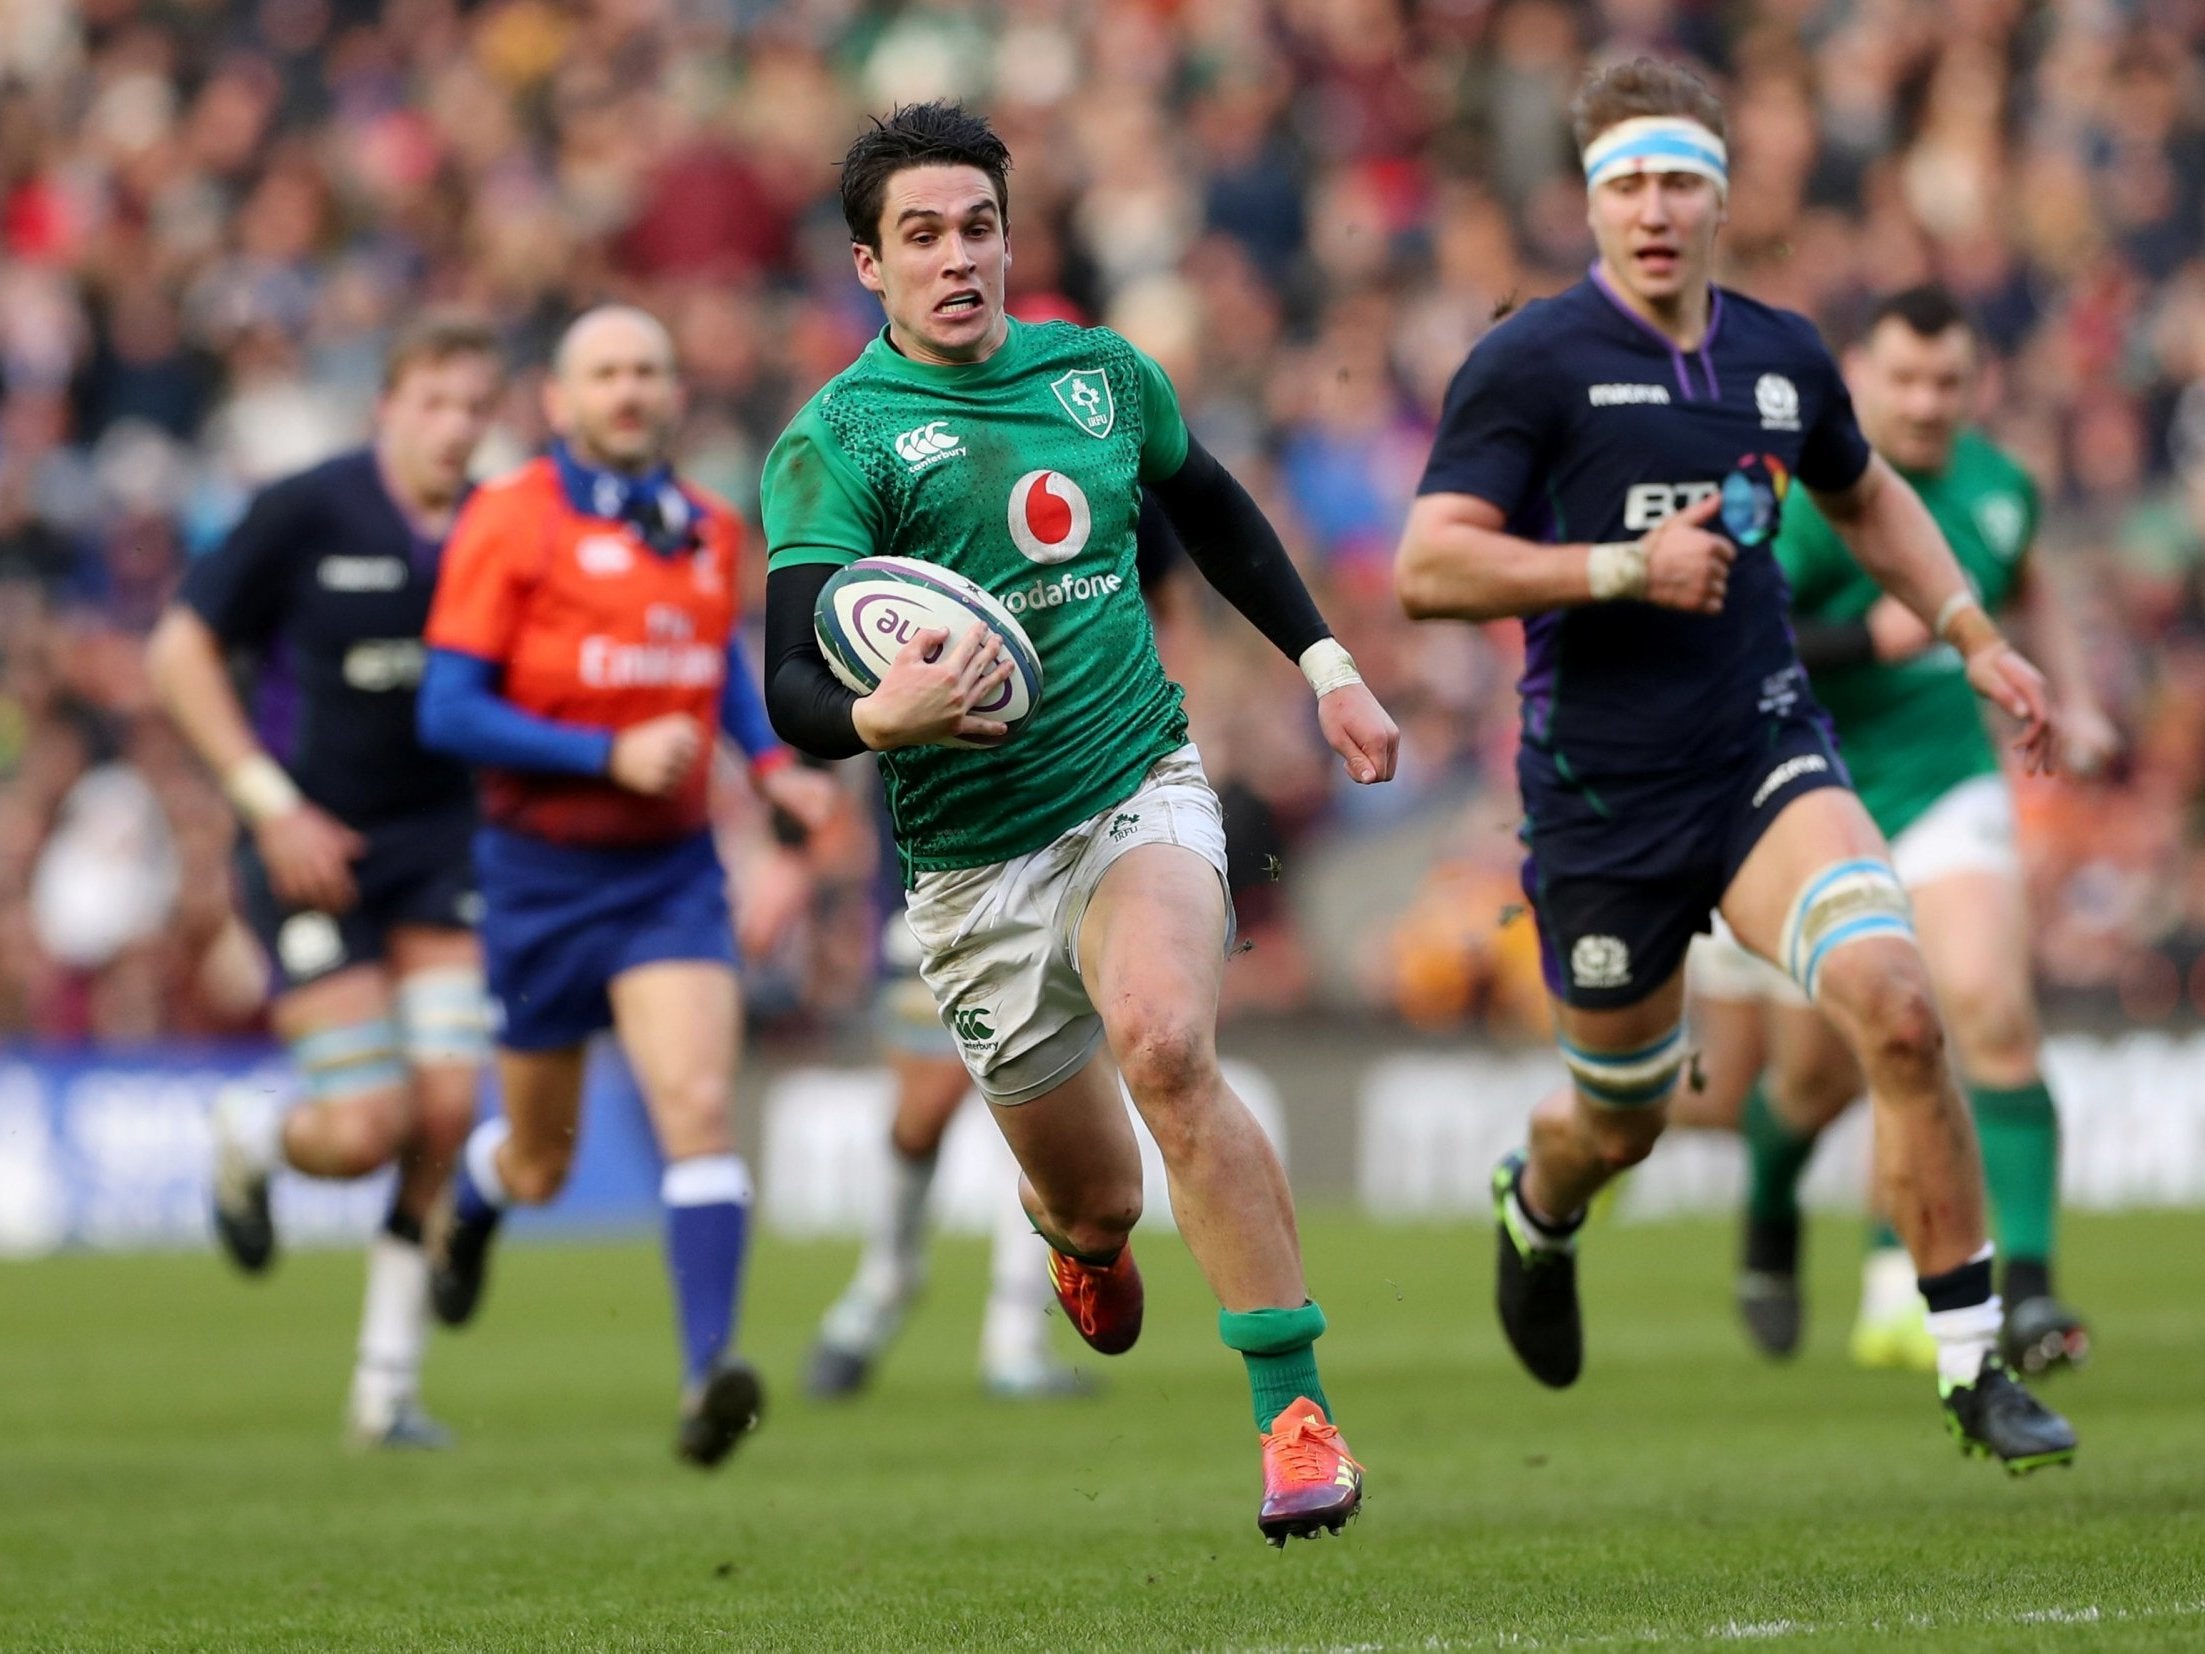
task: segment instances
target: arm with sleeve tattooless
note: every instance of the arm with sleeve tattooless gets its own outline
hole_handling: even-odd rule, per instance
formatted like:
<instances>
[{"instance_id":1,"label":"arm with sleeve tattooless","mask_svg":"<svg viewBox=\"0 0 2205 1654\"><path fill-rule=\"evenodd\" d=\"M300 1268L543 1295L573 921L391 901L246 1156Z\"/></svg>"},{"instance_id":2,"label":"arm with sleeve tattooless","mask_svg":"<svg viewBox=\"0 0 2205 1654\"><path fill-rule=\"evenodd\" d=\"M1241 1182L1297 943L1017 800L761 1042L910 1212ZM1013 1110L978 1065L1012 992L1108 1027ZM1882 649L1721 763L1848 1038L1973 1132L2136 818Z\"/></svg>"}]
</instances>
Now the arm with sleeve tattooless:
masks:
<instances>
[{"instance_id":1,"label":"arm with sleeve tattooless","mask_svg":"<svg viewBox=\"0 0 2205 1654\"><path fill-rule=\"evenodd\" d=\"M733 635L728 644L719 713L722 728L744 754L754 774L760 775L793 760L793 754L777 739L758 686L749 669L747 654L738 635Z\"/></svg>"},{"instance_id":2,"label":"arm with sleeve tattooless","mask_svg":"<svg viewBox=\"0 0 2205 1654\"><path fill-rule=\"evenodd\" d=\"M798 563L769 571L767 579L765 660L766 706L774 729L789 745L820 759L841 759L868 750L856 730L852 710L859 697L832 675L819 648L813 623L818 598L837 568L825 563Z\"/></svg>"},{"instance_id":3,"label":"arm with sleeve tattooless","mask_svg":"<svg viewBox=\"0 0 2205 1654\"><path fill-rule=\"evenodd\" d=\"M431 647L417 701L417 723L423 745L471 763L524 772L600 776L608 770L613 742L612 732L565 723L526 712L498 693L498 669L493 663L458 651Z\"/></svg>"},{"instance_id":4,"label":"arm with sleeve tattooless","mask_svg":"<svg viewBox=\"0 0 2205 1654\"><path fill-rule=\"evenodd\" d=\"M1183 542L1189 559L1207 582L1284 654L1299 663L1311 646L1332 636L1278 535L1244 487L1190 435L1185 461L1168 479L1148 484Z\"/></svg>"}]
</instances>

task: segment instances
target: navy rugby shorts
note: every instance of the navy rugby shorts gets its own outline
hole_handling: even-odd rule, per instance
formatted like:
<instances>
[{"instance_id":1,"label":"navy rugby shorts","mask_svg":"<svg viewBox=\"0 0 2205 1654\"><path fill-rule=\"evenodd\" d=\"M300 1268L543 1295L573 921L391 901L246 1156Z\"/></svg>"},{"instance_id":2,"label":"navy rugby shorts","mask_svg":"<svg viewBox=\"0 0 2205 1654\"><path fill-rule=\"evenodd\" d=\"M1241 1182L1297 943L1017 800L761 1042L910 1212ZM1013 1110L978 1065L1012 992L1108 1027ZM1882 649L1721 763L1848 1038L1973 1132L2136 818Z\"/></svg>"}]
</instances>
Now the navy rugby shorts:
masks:
<instances>
[{"instance_id":1,"label":"navy rugby shorts","mask_svg":"<svg viewBox=\"0 0 2205 1654\"><path fill-rule=\"evenodd\" d=\"M1538 925L1544 976L1549 991L1571 1007L1610 1010L1636 1004L1660 988L1682 965L1693 934L1707 932L1711 915L1765 829L1792 800L1825 787L1851 787L1826 716L1811 706L1772 720L1750 749L1724 765L1592 783L1565 779L1548 756L1527 745L1518 761L1525 806L1523 885Z\"/></svg>"},{"instance_id":2,"label":"navy rugby shorts","mask_svg":"<svg viewBox=\"0 0 2205 1654\"><path fill-rule=\"evenodd\" d=\"M270 962L275 993L299 988L351 966L383 960L390 930L404 925L473 930L482 912L469 849L478 821L472 800L355 829L368 841L367 853L352 865L359 900L348 910L336 915L288 907L274 894L265 864L250 833L241 833L234 854L241 916L259 940Z\"/></svg>"}]
</instances>

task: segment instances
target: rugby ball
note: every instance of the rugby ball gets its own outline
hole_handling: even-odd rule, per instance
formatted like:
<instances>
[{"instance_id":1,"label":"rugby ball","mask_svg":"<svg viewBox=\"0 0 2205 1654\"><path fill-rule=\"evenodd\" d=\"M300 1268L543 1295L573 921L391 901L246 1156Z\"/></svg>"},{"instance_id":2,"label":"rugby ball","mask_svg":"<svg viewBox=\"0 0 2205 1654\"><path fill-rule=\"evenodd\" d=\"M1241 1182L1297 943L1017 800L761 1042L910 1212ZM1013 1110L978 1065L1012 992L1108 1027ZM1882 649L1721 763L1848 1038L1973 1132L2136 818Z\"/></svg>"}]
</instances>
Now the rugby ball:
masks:
<instances>
[{"instance_id":1,"label":"rugby ball","mask_svg":"<svg viewBox=\"0 0 2205 1654\"><path fill-rule=\"evenodd\" d=\"M979 620L1002 640L1012 663L1012 674L987 703L973 708L974 714L1006 723L1014 736L1040 706L1044 681L1038 655L1023 627L1001 602L974 582L946 568L916 559L883 556L861 559L836 571L822 590L815 611L815 632L824 658L837 679L857 694L869 694L900 650L920 629L943 628L955 639ZM946 744L968 747L992 746L1002 743L954 740Z\"/></svg>"}]
</instances>

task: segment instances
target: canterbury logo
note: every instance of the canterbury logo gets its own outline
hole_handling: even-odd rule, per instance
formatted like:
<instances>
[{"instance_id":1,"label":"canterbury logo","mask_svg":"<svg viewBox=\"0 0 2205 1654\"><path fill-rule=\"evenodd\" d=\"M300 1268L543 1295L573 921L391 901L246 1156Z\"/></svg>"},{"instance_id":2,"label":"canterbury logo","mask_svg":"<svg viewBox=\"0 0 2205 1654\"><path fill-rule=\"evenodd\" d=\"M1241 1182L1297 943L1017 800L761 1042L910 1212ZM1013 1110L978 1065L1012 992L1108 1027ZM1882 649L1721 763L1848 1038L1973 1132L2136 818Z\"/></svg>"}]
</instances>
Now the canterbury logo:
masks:
<instances>
[{"instance_id":1,"label":"canterbury logo","mask_svg":"<svg viewBox=\"0 0 2205 1654\"><path fill-rule=\"evenodd\" d=\"M988 1020L990 1014L985 1008L959 1009L952 1013L952 1028L956 1038L964 1044L980 1044L993 1041L996 1036Z\"/></svg>"},{"instance_id":2,"label":"canterbury logo","mask_svg":"<svg viewBox=\"0 0 2205 1654\"><path fill-rule=\"evenodd\" d=\"M943 459L963 452L962 439L947 429L945 421L937 420L898 435L894 441L895 451L914 471L923 469Z\"/></svg>"}]
</instances>

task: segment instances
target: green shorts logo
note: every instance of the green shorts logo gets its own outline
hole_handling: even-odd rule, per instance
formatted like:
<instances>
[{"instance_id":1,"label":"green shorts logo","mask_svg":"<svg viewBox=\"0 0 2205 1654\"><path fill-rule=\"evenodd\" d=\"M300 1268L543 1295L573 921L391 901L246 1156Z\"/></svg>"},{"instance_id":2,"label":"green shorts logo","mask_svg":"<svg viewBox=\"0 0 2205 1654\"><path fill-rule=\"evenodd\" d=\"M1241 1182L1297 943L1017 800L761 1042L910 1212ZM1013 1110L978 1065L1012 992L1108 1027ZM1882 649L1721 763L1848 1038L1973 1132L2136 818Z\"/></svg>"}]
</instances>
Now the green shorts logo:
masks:
<instances>
[{"instance_id":1,"label":"green shorts logo","mask_svg":"<svg viewBox=\"0 0 2205 1654\"><path fill-rule=\"evenodd\" d=\"M987 1020L992 1014L986 1007L959 1010L952 1011L951 1024L954 1035L962 1044L973 1045L992 1044L997 1036Z\"/></svg>"},{"instance_id":2,"label":"green shorts logo","mask_svg":"<svg viewBox=\"0 0 2205 1654\"><path fill-rule=\"evenodd\" d=\"M1120 812L1114 816L1107 829L1108 835L1113 842L1121 842L1137 828L1140 820L1139 813Z\"/></svg>"}]
</instances>

